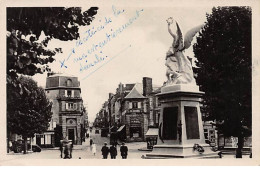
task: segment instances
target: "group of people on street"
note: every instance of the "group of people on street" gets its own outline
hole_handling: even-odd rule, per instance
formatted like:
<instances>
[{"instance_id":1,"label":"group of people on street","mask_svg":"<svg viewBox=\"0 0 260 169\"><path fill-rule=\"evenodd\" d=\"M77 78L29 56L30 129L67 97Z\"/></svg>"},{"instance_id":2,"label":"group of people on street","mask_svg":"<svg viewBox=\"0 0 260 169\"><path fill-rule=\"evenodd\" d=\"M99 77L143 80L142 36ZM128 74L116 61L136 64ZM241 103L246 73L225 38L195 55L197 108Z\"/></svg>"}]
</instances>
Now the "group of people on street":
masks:
<instances>
[{"instance_id":1,"label":"group of people on street","mask_svg":"<svg viewBox=\"0 0 260 169\"><path fill-rule=\"evenodd\" d=\"M61 139L60 146L60 157L66 159L70 159L72 158L72 154L73 144L72 142L66 139L62 140ZM103 159L107 159L110 153L111 159L116 159L117 153L117 145L116 143L111 145L110 147L107 146L107 142L105 142L103 147L101 149L102 154L103 158ZM128 148L125 144L124 141L120 147L120 150L122 159L127 159L128 152ZM92 139L90 139L90 144L91 150L94 156L96 155L96 145Z\"/></svg>"},{"instance_id":2,"label":"group of people on street","mask_svg":"<svg viewBox=\"0 0 260 169\"><path fill-rule=\"evenodd\" d=\"M117 153L117 151L116 144L112 144L109 149L109 147L108 147L106 142L105 141L104 145L101 150L103 158L103 159L107 159L108 154L110 153L111 159L116 159ZM127 159L128 152L128 148L125 144L124 142L123 142L120 148L120 152L121 152L122 159Z\"/></svg>"},{"instance_id":3,"label":"group of people on street","mask_svg":"<svg viewBox=\"0 0 260 169\"><path fill-rule=\"evenodd\" d=\"M111 159L116 159L117 153L117 144L113 144L109 147L107 146L107 142L105 142L103 147L101 149L102 154L103 158L103 159L107 159L109 154L110 154ZM127 159L128 152L128 148L125 144L124 141L120 147L120 150L122 158L123 159ZM91 150L94 156L95 156L96 152L96 145L92 139L90 139L90 144Z\"/></svg>"},{"instance_id":4,"label":"group of people on street","mask_svg":"<svg viewBox=\"0 0 260 169\"><path fill-rule=\"evenodd\" d=\"M60 154L61 152L60 156L61 158L68 159L72 158L73 143L70 141L66 139L62 140L60 142Z\"/></svg>"}]
</instances>

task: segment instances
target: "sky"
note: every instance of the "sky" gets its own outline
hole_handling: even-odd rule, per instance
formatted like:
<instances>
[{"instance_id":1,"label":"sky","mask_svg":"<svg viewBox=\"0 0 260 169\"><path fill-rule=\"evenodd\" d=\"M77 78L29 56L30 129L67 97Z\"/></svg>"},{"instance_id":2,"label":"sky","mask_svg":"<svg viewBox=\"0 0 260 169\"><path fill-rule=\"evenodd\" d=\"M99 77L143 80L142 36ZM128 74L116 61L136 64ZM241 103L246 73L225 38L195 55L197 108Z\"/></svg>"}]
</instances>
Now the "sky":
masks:
<instances>
[{"instance_id":1,"label":"sky","mask_svg":"<svg viewBox=\"0 0 260 169\"><path fill-rule=\"evenodd\" d=\"M91 25L79 28L81 44L77 40L71 41L67 41L51 40L48 46L49 48L62 47L63 53L55 55L55 61L49 65L53 71L73 75L79 78L82 93L83 103L87 108L89 121L93 122L102 105L108 98L108 93L115 93L117 87L120 82L124 84L142 82L142 77L151 77L154 85L162 85L166 78L165 74L166 70L165 61L166 53L171 45L173 40L168 31L166 19L172 17L177 21L182 31L183 35L190 29L206 22L206 13L211 13L213 6L189 7L142 7L141 5L131 6L104 5L100 6L97 14ZM46 74L38 74L33 77L41 87L45 87L46 79L47 75ZM193 58L193 50L192 46L183 53ZM96 56L104 58L105 59L95 64ZM103 47L97 46L101 42L103 42L107 40ZM95 34L88 34L89 30L96 30ZM111 34L120 28L122 29L113 35ZM85 11L89 6L81 6ZM126 28L121 25L129 23ZM60 63L65 59L64 66ZM90 67L91 63L96 65ZM109 39L106 37L110 34ZM193 43L196 41L195 37Z\"/></svg>"}]
</instances>

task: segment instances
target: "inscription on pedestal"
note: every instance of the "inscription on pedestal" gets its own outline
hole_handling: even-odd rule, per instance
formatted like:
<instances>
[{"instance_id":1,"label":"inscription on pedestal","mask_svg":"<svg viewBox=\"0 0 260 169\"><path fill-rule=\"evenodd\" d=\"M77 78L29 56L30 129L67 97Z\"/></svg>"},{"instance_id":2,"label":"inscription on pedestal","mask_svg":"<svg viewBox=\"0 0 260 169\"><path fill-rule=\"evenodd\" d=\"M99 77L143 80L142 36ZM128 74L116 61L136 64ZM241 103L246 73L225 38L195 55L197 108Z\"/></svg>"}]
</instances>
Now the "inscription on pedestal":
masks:
<instances>
[{"instance_id":1,"label":"inscription on pedestal","mask_svg":"<svg viewBox=\"0 0 260 169\"><path fill-rule=\"evenodd\" d=\"M178 111L178 107L166 107L168 108L164 108L163 113L163 138L166 140L176 140L177 138L177 123Z\"/></svg>"},{"instance_id":2,"label":"inscription on pedestal","mask_svg":"<svg viewBox=\"0 0 260 169\"><path fill-rule=\"evenodd\" d=\"M184 106L185 119L186 127L187 139L200 139L199 127L198 122L198 116L197 107L194 107Z\"/></svg>"}]
</instances>

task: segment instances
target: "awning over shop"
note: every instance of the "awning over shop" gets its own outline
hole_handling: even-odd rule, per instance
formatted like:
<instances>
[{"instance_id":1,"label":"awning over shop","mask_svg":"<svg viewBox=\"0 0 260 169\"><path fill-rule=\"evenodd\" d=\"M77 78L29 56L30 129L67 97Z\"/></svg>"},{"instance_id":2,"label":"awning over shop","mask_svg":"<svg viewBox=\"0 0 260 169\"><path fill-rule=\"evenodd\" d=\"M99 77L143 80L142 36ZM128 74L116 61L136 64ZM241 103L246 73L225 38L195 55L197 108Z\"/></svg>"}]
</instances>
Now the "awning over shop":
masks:
<instances>
[{"instance_id":1,"label":"awning over shop","mask_svg":"<svg viewBox=\"0 0 260 169\"><path fill-rule=\"evenodd\" d=\"M149 128L149 129L145 135L147 137L157 137L158 135L158 128Z\"/></svg>"},{"instance_id":2,"label":"awning over shop","mask_svg":"<svg viewBox=\"0 0 260 169\"><path fill-rule=\"evenodd\" d=\"M113 126L109 128L111 129L110 130L114 129L115 128L117 127Z\"/></svg>"},{"instance_id":3,"label":"awning over shop","mask_svg":"<svg viewBox=\"0 0 260 169\"><path fill-rule=\"evenodd\" d=\"M117 131L117 132L121 132L125 126L125 125L121 126Z\"/></svg>"}]
</instances>

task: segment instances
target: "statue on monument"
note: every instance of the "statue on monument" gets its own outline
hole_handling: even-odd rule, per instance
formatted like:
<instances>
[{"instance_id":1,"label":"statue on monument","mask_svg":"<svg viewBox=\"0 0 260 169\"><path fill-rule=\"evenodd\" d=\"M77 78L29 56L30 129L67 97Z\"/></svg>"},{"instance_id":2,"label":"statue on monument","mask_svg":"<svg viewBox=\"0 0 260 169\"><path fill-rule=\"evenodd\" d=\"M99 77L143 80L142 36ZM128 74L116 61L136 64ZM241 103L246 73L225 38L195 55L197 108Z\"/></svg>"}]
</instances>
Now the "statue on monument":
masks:
<instances>
[{"instance_id":1,"label":"statue on monument","mask_svg":"<svg viewBox=\"0 0 260 169\"><path fill-rule=\"evenodd\" d=\"M200 29L205 25L201 25L194 28L188 31L186 34L183 43L183 37L181 31L177 22L172 19L174 18L171 17L167 19L168 26L168 30L170 34L173 38L173 42L172 45L168 51L166 55L166 61L165 66L166 64L167 69L166 73L167 79L166 85L179 84L196 84L193 73L191 60L188 56L184 56L183 51L191 46L191 43L196 33L200 31ZM176 22L176 24L177 30L175 35L173 32L173 22Z\"/></svg>"}]
</instances>

